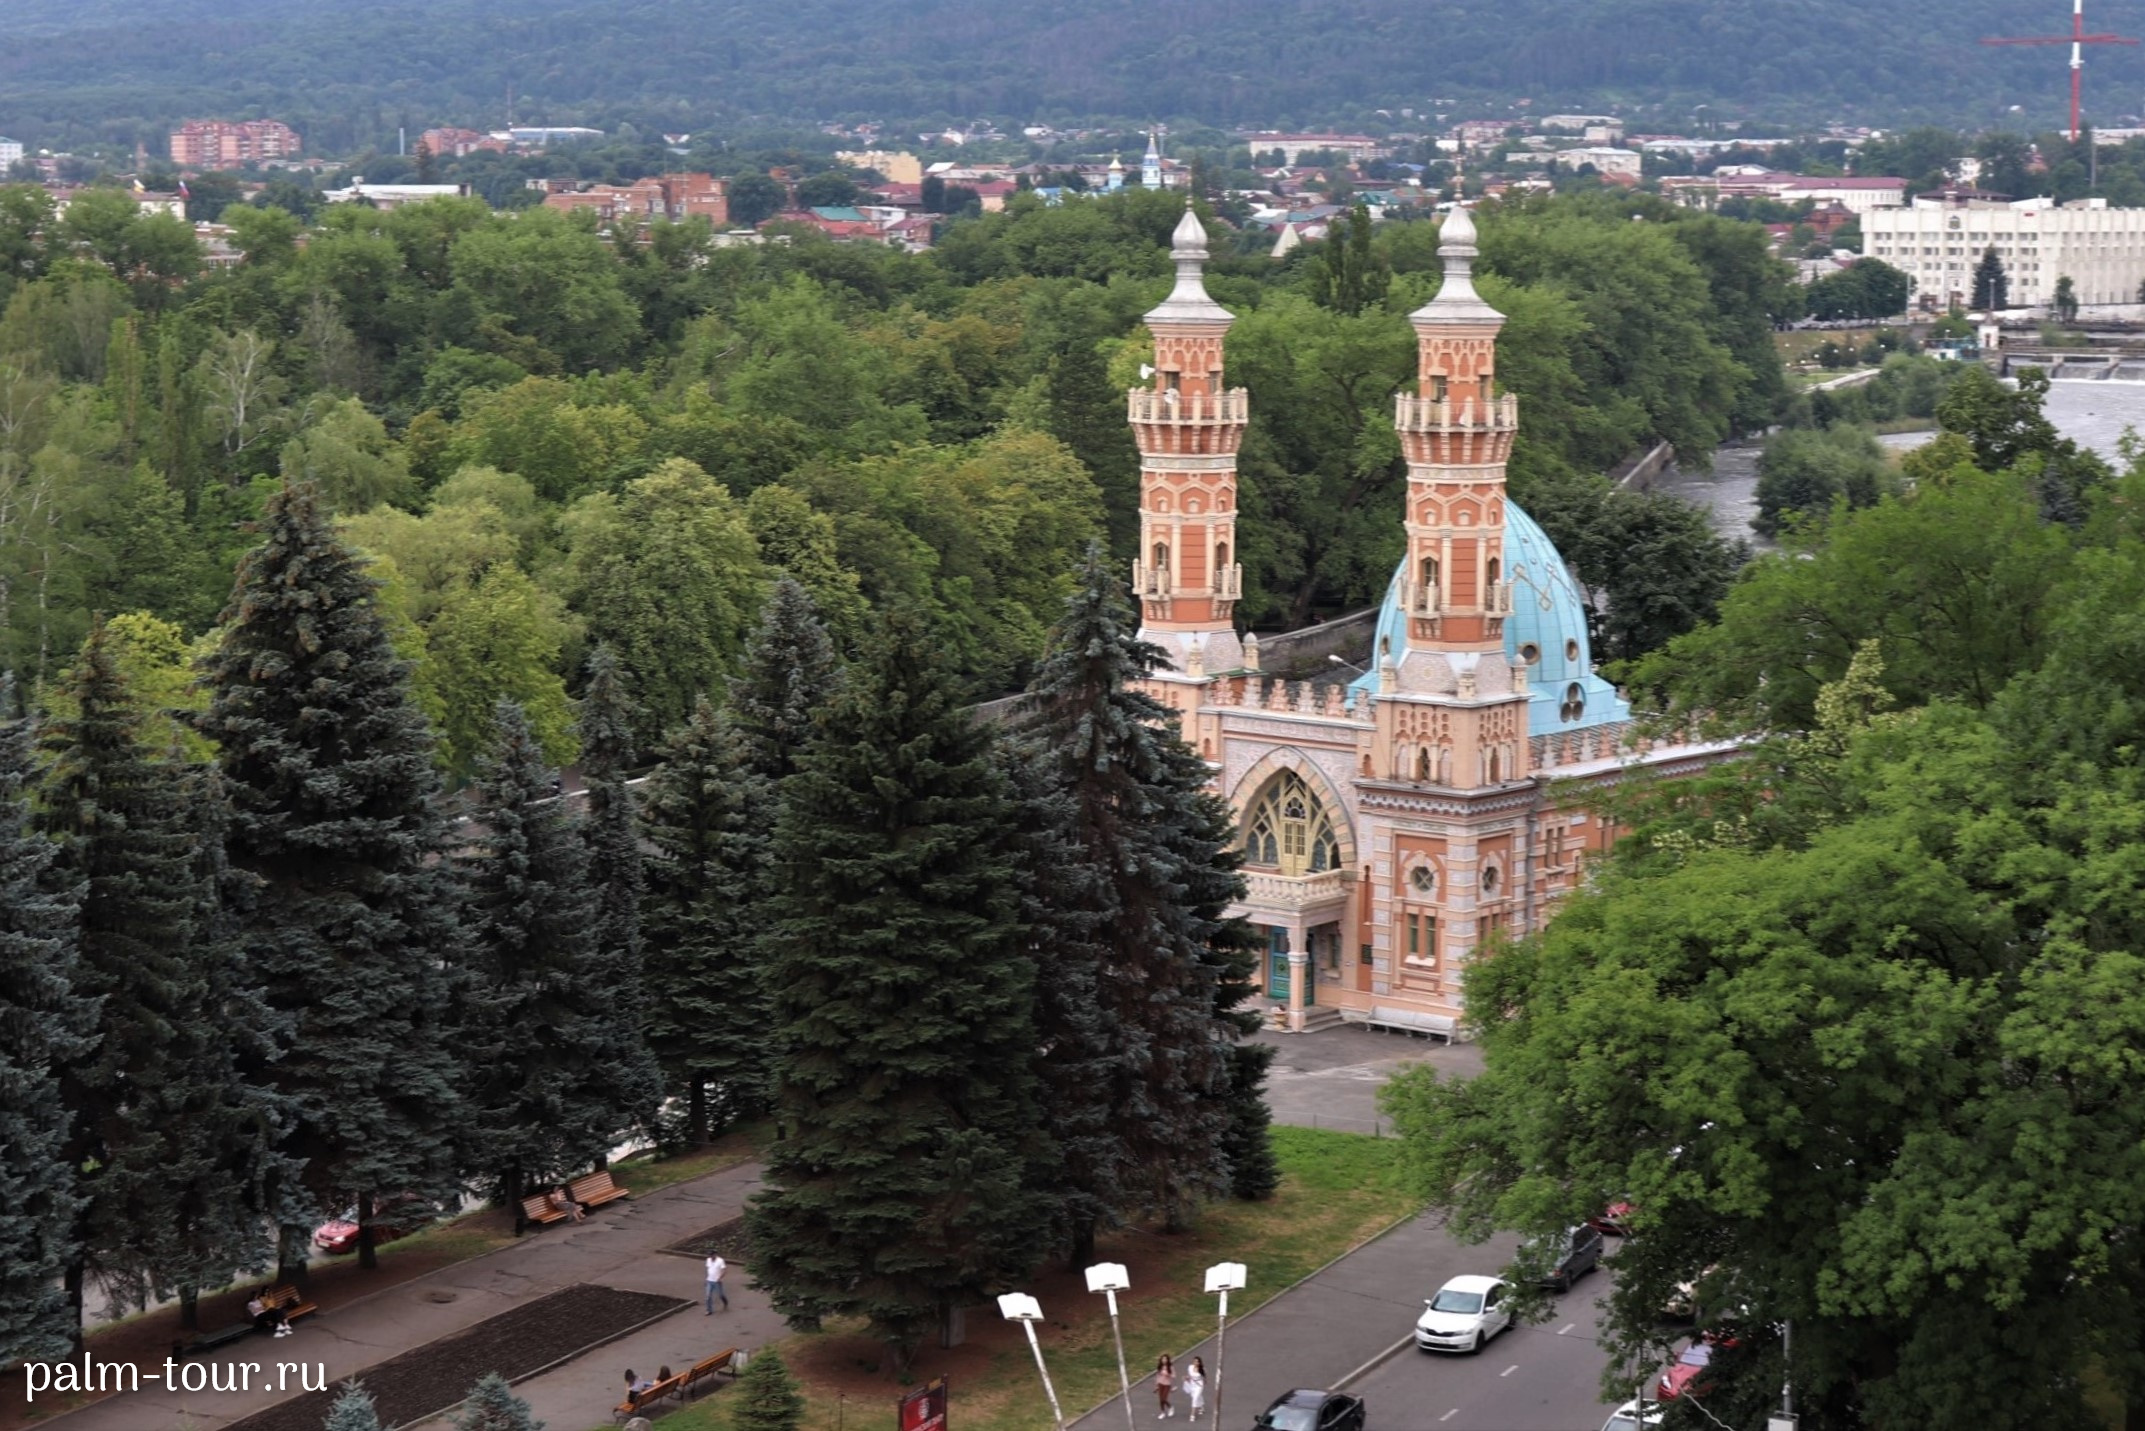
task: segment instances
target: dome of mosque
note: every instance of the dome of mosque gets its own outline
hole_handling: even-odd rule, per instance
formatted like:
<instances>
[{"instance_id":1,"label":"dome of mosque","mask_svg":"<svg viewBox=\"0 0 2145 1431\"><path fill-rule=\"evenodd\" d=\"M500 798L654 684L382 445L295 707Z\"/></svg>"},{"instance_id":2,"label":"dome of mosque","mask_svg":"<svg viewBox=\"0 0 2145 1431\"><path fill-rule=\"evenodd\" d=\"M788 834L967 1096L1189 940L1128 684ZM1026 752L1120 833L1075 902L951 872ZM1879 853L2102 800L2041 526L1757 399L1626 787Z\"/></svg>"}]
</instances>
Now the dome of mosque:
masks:
<instances>
[{"instance_id":1,"label":"dome of mosque","mask_svg":"<svg viewBox=\"0 0 2145 1431\"><path fill-rule=\"evenodd\" d=\"M1608 682L1592 673L1585 603L1580 588L1546 533L1517 504L1505 502L1504 573L1512 588L1512 611L1503 624L1507 659L1527 664L1529 684L1529 735L1544 735L1629 719L1629 706ZM1378 663L1400 664L1409 649L1407 619L1399 599L1405 573L1405 557L1391 582L1377 622L1371 670L1351 684L1355 689L1376 692Z\"/></svg>"}]
</instances>

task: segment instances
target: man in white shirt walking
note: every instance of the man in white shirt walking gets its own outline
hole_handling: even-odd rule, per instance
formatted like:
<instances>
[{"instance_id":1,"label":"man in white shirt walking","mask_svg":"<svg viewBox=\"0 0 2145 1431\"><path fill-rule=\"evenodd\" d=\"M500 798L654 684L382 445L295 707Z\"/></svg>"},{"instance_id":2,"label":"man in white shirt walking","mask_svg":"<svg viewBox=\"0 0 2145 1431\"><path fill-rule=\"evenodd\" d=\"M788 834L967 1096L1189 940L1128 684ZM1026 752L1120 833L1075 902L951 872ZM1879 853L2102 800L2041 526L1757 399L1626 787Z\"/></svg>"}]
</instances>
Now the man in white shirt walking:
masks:
<instances>
[{"instance_id":1,"label":"man in white shirt walking","mask_svg":"<svg viewBox=\"0 0 2145 1431\"><path fill-rule=\"evenodd\" d=\"M724 1311L729 1310L729 1303L724 1286L727 1264L719 1254L711 1254L706 1259L706 1282L705 1315L713 1315L715 1301L720 1298Z\"/></svg>"}]
</instances>

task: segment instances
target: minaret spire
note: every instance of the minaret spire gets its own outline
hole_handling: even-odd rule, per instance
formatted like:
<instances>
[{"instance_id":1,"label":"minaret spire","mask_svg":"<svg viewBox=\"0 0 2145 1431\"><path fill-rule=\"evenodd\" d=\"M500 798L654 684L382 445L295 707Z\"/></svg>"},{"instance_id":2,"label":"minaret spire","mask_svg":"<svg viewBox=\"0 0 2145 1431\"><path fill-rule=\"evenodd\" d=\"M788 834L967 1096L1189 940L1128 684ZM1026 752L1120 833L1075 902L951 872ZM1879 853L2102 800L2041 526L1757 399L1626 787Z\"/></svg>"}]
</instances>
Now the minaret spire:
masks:
<instances>
[{"instance_id":1,"label":"minaret spire","mask_svg":"<svg viewBox=\"0 0 2145 1431\"><path fill-rule=\"evenodd\" d=\"M1169 652L1175 672L1215 673L1240 668L1243 654L1232 625L1233 603L1241 594L1241 567L1235 562L1236 456L1248 418L1248 398L1243 389L1223 389L1223 345L1234 316L1214 301L1203 286L1207 233L1189 201L1171 241L1176 282L1163 302L1144 316L1155 341L1151 386L1128 392L1128 413L1141 453L1141 546L1133 571L1135 593L1142 602L1142 634Z\"/></svg>"}]
</instances>

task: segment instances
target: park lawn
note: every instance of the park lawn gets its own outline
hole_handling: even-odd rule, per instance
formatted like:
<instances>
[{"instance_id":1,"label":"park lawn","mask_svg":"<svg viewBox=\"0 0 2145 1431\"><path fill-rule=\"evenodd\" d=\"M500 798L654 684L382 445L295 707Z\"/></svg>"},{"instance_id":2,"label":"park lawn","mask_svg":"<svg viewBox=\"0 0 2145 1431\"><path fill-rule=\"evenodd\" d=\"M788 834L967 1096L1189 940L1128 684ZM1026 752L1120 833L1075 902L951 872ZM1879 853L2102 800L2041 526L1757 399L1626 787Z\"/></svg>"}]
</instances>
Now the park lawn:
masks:
<instances>
[{"instance_id":1,"label":"park lawn","mask_svg":"<svg viewBox=\"0 0 2145 1431\"><path fill-rule=\"evenodd\" d=\"M1127 1359L1136 1378L1164 1347L1179 1354L1214 1332L1216 1300L1202 1290L1204 1268L1223 1260L1247 1263L1251 1291L1232 1299L1232 1321L1420 1207L1401 1185L1398 1141L1333 1131L1278 1126L1271 1131L1284 1176L1276 1196L1261 1204L1230 1202L1209 1207L1191 1232L1173 1235L1137 1228L1103 1240L1098 1259L1126 1263L1134 1291L1119 1298ZM917 1356L912 1385L943 1375L949 1379L951 1421L963 1431L1043 1431L1050 1423L1025 1338L984 1307L969 1312L967 1344L950 1352L927 1346ZM890 1427L901 1387L882 1365L883 1346L852 1327L790 1336L778 1345L807 1394L806 1431ZM1048 1318L1037 1330L1067 1419L1077 1418L1118 1391L1117 1365L1103 1298L1087 1293L1079 1273L1052 1267L1029 1280ZM736 1388L729 1387L659 1419L660 1431L730 1431Z\"/></svg>"},{"instance_id":2,"label":"park lawn","mask_svg":"<svg viewBox=\"0 0 2145 1431\"><path fill-rule=\"evenodd\" d=\"M759 1156L759 1147L769 1125L754 1122L734 1128L700 1150L668 1157L652 1151L630 1156L609 1166L615 1183L639 1195L737 1165Z\"/></svg>"}]
</instances>

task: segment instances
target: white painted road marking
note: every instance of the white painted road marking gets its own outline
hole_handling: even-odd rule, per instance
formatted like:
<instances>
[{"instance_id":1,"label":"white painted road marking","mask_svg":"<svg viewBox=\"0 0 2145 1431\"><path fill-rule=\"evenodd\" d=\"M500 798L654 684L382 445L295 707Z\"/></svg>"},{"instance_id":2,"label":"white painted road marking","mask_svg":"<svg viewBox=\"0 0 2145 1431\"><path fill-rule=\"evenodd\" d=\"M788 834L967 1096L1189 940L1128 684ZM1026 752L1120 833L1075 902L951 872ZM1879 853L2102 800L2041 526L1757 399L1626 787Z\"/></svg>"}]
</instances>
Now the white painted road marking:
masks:
<instances>
[{"instance_id":1,"label":"white painted road marking","mask_svg":"<svg viewBox=\"0 0 2145 1431\"><path fill-rule=\"evenodd\" d=\"M1454 1408L1446 1413L1440 1419L1441 1422L1449 1421L1455 1416L1459 1414L1459 1408Z\"/></svg>"},{"instance_id":2,"label":"white painted road marking","mask_svg":"<svg viewBox=\"0 0 2145 1431\"><path fill-rule=\"evenodd\" d=\"M1500 1377L1508 1377L1518 1370L1517 1364L1507 1367L1504 1371L1500 1373Z\"/></svg>"},{"instance_id":3,"label":"white painted road marking","mask_svg":"<svg viewBox=\"0 0 2145 1431\"><path fill-rule=\"evenodd\" d=\"M1556 1335L1561 1336L1566 1335L1575 1329L1576 1323L1570 1323L1559 1329Z\"/></svg>"}]
</instances>

